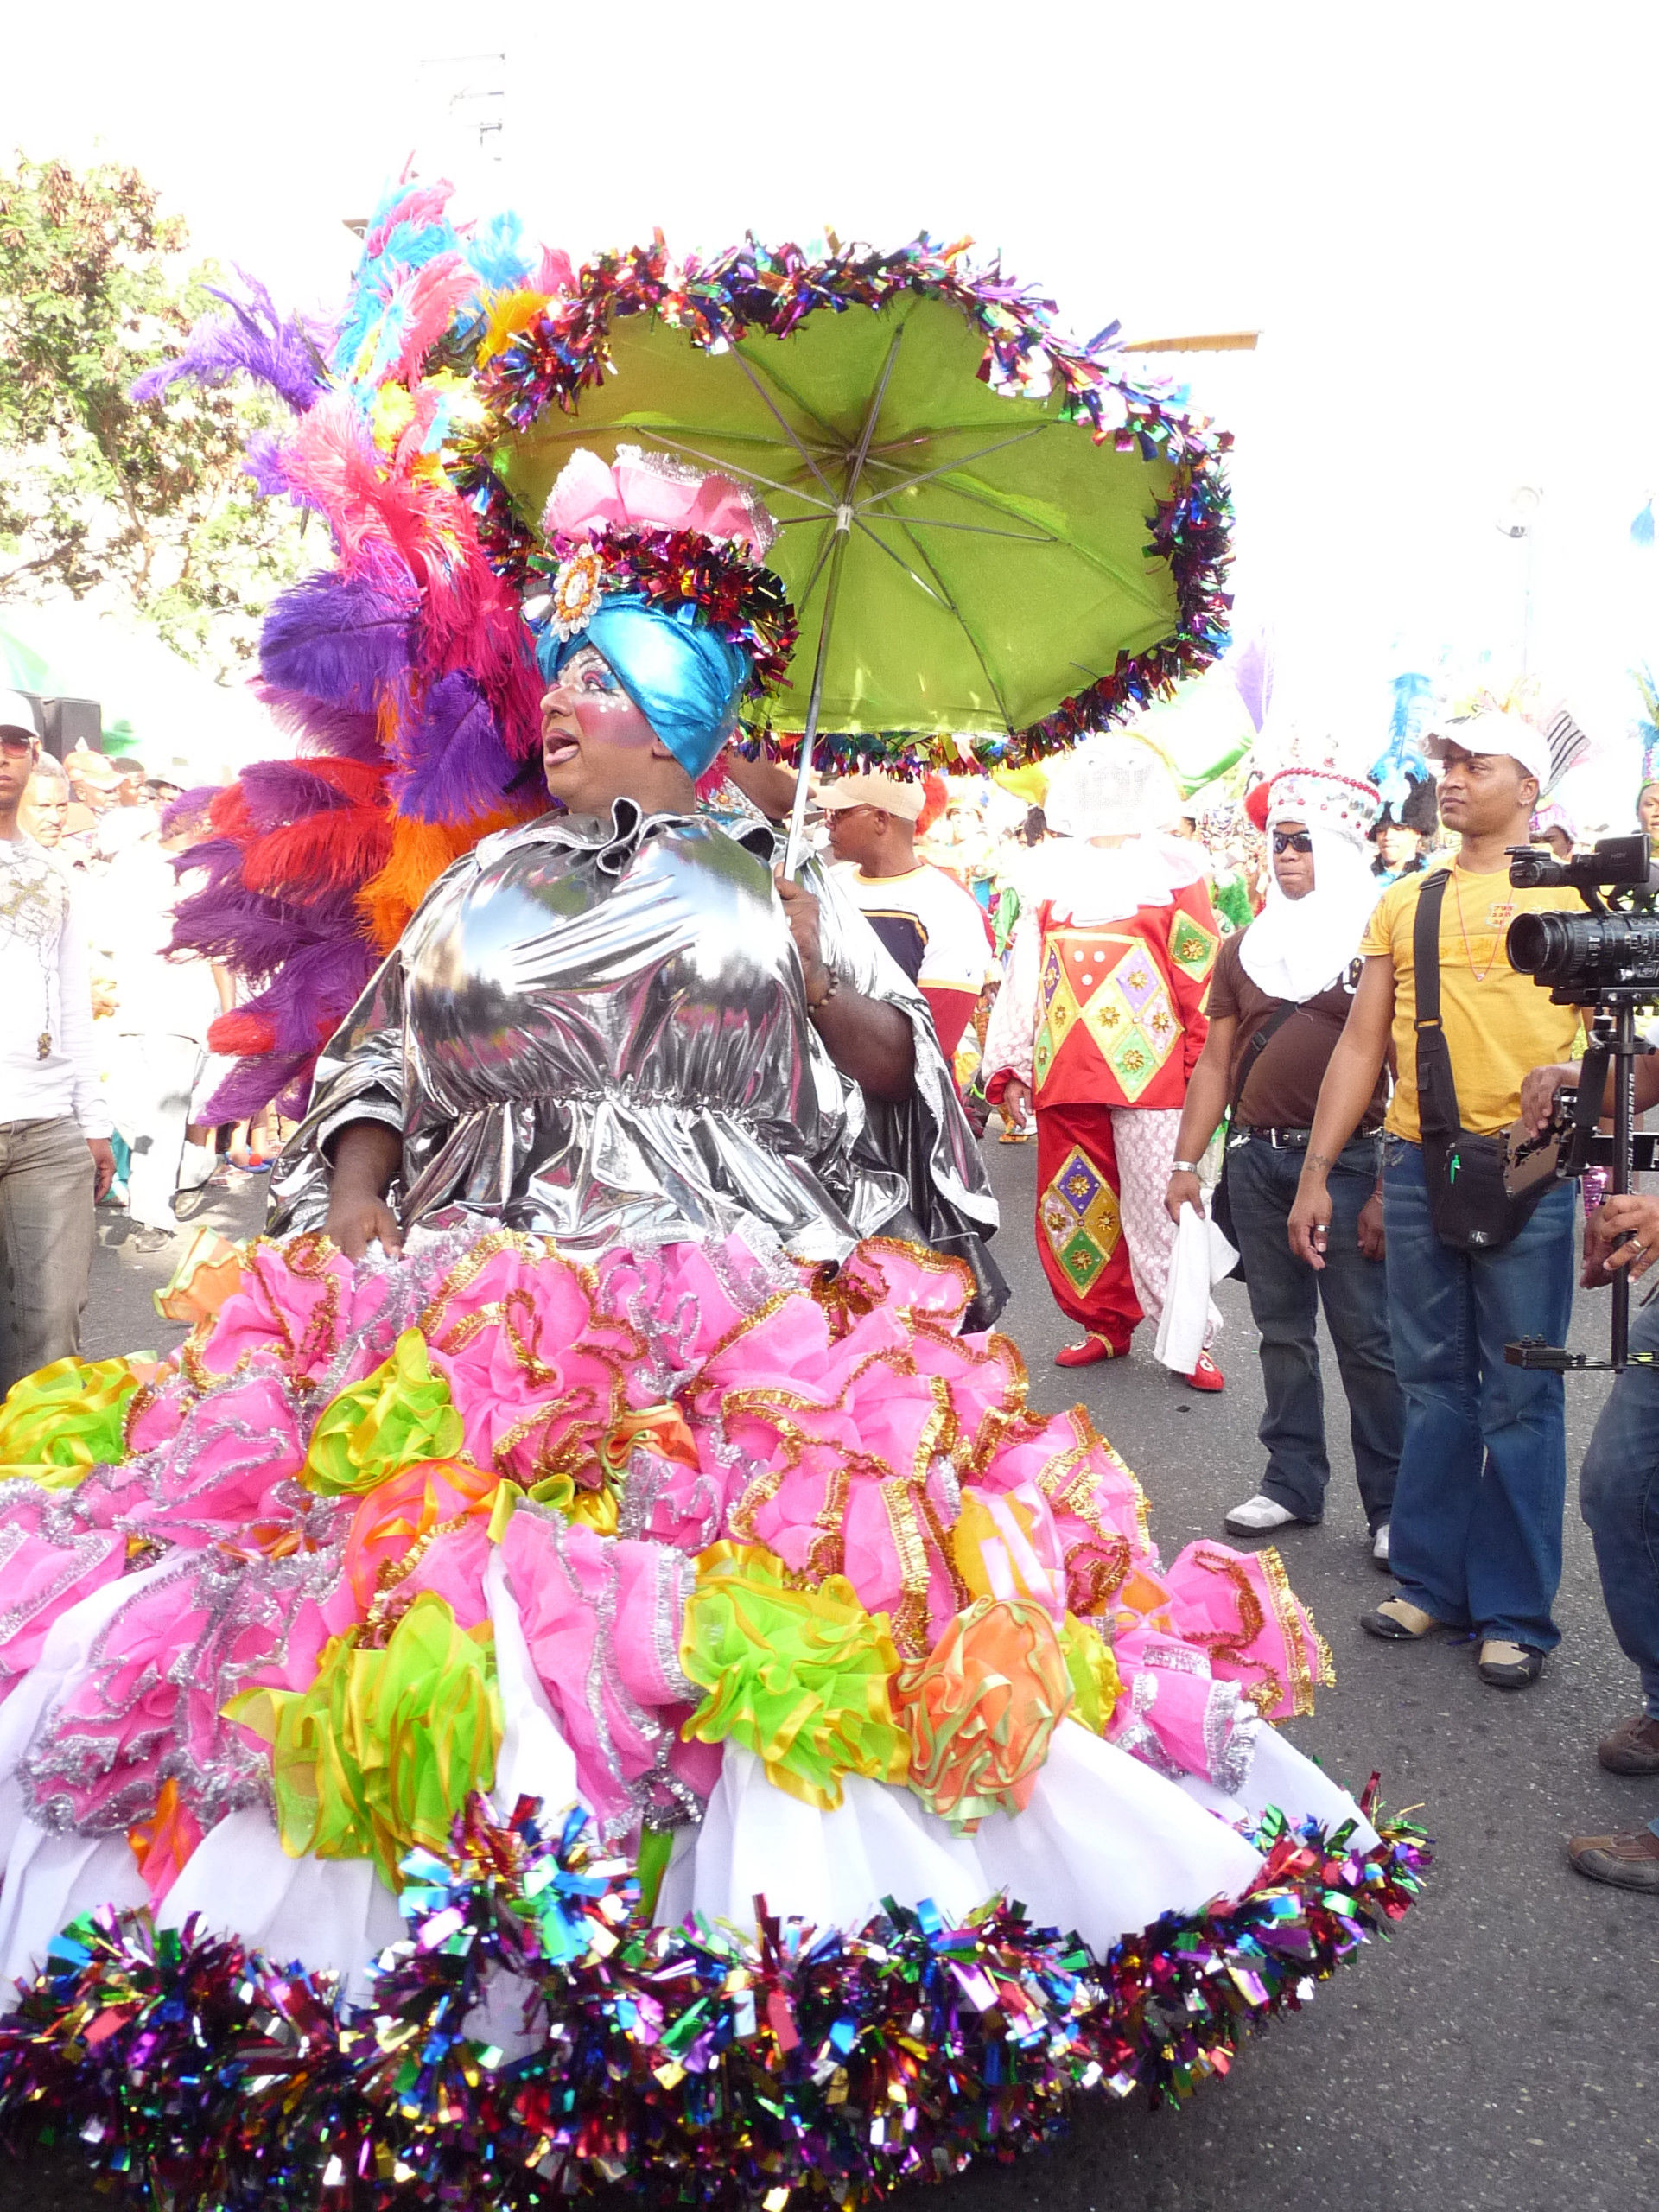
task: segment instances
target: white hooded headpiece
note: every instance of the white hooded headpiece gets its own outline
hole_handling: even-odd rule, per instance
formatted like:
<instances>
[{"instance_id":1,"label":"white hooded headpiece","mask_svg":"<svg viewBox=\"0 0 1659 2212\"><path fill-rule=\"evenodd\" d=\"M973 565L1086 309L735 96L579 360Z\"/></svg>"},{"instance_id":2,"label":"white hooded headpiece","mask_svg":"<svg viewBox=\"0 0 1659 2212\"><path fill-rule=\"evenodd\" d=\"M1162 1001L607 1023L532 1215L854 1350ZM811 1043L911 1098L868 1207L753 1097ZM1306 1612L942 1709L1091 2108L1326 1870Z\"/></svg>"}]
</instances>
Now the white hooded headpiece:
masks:
<instances>
[{"instance_id":1,"label":"white hooded headpiece","mask_svg":"<svg viewBox=\"0 0 1659 2212\"><path fill-rule=\"evenodd\" d=\"M1181 810L1181 795L1177 779L1160 748L1136 731L1109 733L1086 741L1052 768L1044 810L1050 829L1071 843L1043 847L1040 869L1048 903L1055 918L1088 926L1128 917L1143 906L1163 906L1205 872L1203 849L1195 843L1158 834ZM1114 849L1094 846L1087 841L1103 836L1131 840Z\"/></svg>"},{"instance_id":2,"label":"white hooded headpiece","mask_svg":"<svg viewBox=\"0 0 1659 2212\"><path fill-rule=\"evenodd\" d=\"M1300 899L1289 899L1271 877L1262 911L1241 938L1239 957L1246 974L1268 995L1300 1003L1332 985L1351 964L1382 889L1372 872L1367 834L1381 807L1376 786L1330 766L1294 766L1282 770L1268 782L1267 831L1288 820L1304 823L1313 842L1313 889Z\"/></svg>"}]
</instances>

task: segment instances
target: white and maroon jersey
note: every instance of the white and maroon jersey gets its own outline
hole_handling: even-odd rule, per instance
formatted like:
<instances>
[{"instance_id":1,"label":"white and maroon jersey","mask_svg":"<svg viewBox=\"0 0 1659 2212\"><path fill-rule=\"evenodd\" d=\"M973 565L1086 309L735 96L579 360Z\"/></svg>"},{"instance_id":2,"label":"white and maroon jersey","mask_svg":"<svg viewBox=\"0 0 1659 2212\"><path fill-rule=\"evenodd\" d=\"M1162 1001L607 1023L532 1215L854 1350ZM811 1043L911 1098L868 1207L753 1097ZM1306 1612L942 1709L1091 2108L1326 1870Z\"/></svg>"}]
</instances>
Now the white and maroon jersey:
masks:
<instances>
[{"instance_id":1,"label":"white and maroon jersey","mask_svg":"<svg viewBox=\"0 0 1659 2212\"><path fill-rule=\"evenodd\" d=\"M871 878L849 862L837 868L836 876L863 912L883 945L906 976L921 988L929 1003L945 1057L951 1058L994 963L994 938L989 920L975 899L944 870L924 862L899 876Z\"/></svg>"}]
</instances>

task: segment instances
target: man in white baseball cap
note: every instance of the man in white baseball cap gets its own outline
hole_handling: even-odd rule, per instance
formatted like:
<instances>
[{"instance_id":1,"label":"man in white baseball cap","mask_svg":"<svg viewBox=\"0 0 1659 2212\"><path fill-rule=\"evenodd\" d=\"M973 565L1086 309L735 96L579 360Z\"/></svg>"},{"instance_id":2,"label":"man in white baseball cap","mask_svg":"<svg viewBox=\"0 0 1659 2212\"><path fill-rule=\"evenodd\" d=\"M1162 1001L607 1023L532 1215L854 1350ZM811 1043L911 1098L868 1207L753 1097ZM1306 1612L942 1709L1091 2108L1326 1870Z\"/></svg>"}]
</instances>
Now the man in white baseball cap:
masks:
<instances>
[{"instance_id":1,"label":"man in white baseball cap","mask_svg":"<svg viewBox=\"0 0 1659 2212\"><path fill-rule=\"evenodd\" d=\"M1292 1249L1315 1268L1325 1267L1332 1203L1327 1179L1370 1105L1392 1039L1397 1073L1382 1145L1387 1285L1395 1366L1405 1401L1405 1429L1390 1529L1390 1563L1400 1589L1361 1622L1372 1635L1396 1643L1473 1630L1479 1676L1493 1688L1522 1688L1536 1681L1560 1635L1551 1612L1560 1572L1566 1477L1563 1382L1560 1375L1506 1364L1503 1344L1523 1337L1563 1343L1573 1298L1576 1191L1559 1185L1525 1217L1470 1167L1480 1153L1465 1140L1496 1136L1519 1116L1521 1082L1535 1065L1568 1059L1580 1025L1576 1008L1556 1006L1506 958L1507 928L1518 911L1579 906L1575 892L1511 887L1506 847L1528 843L1532 811L1581 734L1563 713L1545 728L1513 711L1491 710L1446 723L1424 749L1441 761L1440 818L1461 840L1453 864L1402 877L1385 891L1359 944L1363 966L1350 1015L1324 1077L1289 1226Z\"/></svg>"},{"instance_id":2,"label":"man in white baseball cap","mask_svg":"<svg viewBox=\"0 0 1659 2212\"><path fill-rule=\"evenodd\" d=\"M93 1071L90 985L84 939L64 869L19 829L18 811L39 754L39 730L34 702L21 692L0 691L0 1395L23 1376L78 1351L93 1249L93 1205L114 1178L115 1163L109 1141L112 1125Z\"/></svg>"},{"instance_id":3,"label":"man in white baseball cap","mask_svg":"<svg viewBox=\"0 0 1659 2212\"><path fill-rule=\"evenodd\" d=\"M828 820L832 858L840 864L838 876L900 969L926 997L947 1062L951 1061L993 964L994 940L987 918L976 899L944 870L918 858L913 840L926 798L921 781L862 772L823 785L817 800Z\"/></svg>"}]
</instances>

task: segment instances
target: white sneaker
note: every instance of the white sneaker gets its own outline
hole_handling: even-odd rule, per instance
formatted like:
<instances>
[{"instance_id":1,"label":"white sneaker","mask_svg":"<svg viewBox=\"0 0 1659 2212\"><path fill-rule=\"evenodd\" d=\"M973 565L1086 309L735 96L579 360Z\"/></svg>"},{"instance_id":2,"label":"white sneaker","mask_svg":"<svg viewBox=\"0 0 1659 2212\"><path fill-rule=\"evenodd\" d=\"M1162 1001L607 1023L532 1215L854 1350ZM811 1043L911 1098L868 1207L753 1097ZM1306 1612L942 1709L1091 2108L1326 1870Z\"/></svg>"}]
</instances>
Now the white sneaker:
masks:
<instances>
[{"instance_id":1,"label":"white sneaker","mask_svg":"<svg viewBox=\"0 0 1659 2212\"><path fill-rule=\"evenodd\" d=\"M187 1141L183 1147L176 1194L187 1194L205 1187L211 1179L217 1167L217 1154L212 1147Z\"/></svg>"},{"instance_id":2,"label":"white sneaker","mask_svg":"<svg viewBox=\"0 0 1659 2212\"><path fill-rule=\"evenodd\" d=\"M1387 1570L1389 1565L1390 1524L1385 1521L1377 1529L1372 1541L1370 1553L1371 1560L1379 1569Z\"/></svg>"},{"instance_id":3,"label":"white sneaker","mask_svg":"<svg viewBox=\"0 0 1659 2212\"><path fill-rule=\"evenodd\" d=\"M1263 1494L1259 1493L1226 1514L1224 1525L1229 1533L1242 1535L1260 1535L1300 1522L1300 1517L1287 1508Z\"/></svg>"}]
</instances>

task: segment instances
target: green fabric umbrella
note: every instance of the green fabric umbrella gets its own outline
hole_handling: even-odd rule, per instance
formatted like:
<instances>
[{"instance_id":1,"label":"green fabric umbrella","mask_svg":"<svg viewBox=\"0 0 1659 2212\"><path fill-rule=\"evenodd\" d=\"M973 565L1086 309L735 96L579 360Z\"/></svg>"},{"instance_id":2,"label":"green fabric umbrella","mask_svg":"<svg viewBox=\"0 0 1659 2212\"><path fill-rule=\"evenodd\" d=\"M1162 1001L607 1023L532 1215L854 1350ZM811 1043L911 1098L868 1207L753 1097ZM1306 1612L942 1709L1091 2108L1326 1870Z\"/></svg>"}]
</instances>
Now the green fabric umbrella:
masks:
<instances>
[{"instance_id":1,"label":"green fabric umbrella","mask_svg":"<svg viewBox=\"0 0 1659 2212\"><path fill-rule=\"evenodd\" d=\"M773 725L823 738L818 755L842 766L1003 766L1055 752L1164 692L1224 645L1228 499L1219 461L1227 438L1135 379L1103 336L1085 350L1068 346L1053 332L1051 305L923 240L889 256L849 251L823 261L755 245L672 272L661 246L588 266L583 296L520 334L480 378L492 418L459 474L483 517L508 532L533 524L565 460L580 446L610 460L626 443L720 470L754 487L780 526L769 559L789 588L803 625L789 687L772 705Z\"/></svg>"}]
</instances>

